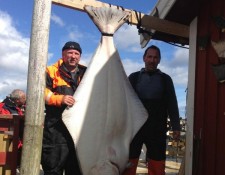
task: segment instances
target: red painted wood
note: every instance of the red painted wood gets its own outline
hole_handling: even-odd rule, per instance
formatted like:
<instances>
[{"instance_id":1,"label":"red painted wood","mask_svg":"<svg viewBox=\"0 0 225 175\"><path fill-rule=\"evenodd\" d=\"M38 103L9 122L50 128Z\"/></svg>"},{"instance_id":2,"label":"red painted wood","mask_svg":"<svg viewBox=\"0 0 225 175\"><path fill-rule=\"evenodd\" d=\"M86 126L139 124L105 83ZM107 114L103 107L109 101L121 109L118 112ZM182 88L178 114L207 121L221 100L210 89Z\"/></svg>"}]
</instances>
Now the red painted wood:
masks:
<instances>
[{"instance_id":1,"label":"red painted wood","mask_svg":"<svg viewBox=\"0 0 225 175\"><path fill-rule=\"evenodd\" d=\"M207 92L205 87L206 87L207 78L206 73L207 75L207 64L206 60L208 55L208 51L209 45L203 50L199 50L198 44L197 46L196 67L196 76L195 101L195 105L194 126L194 144L193 171L193 175L202 174L202 172L204 164L204 145L203 147L204 141L204 127L205 125L204 118L206 115L206 108L205 103L207 99L207 95L206 97ZM207 13L203 14L200 14L198 21L198 26L202 26L198 28L198 38L207 37L209 36L209 26L208 21L205 17ZM209 12L210 6L209 4L205 4L204 7L204 11Z\"/></svg>"},{"instance_id":2,"label":"red painted wood","mask_svg":"<svg viewBox=\"0 0 225 175\"><path fill-rule=\"evenodd\" d=\"M7 167L10 167L11 173L11 175L16 175L16 171L18 156L18 145L19 137L20 127L23 127L23 122L24 116L20 116L16 115L15 116L9 115L0 115L0 130L3 134L5 130L6 131L13 131L12 139L13 147L11 152L10 152L7 150L4 151L6 152L0 152L0 165L2 166L7 165Z\"/></svg>"},{"instance_id":3,"label":"red painted wood","mask_svg":"<svg viewBox=\"0 0 225 175\"><path fill-rule=\"evenodd\" d=\"M209 42L205 50L201 51L197 49L196 62L196 76L195 99L194 127L194 147L193 154L194 152L193 171L193 175L216 175L225 174L225 136L224 138L225 128L225 83L222 84L217 81L211 67L212 64L218 64L218 56ZM207 0L201 7L199 11L198 22L198 36L200 37L208 35L210 36L210 40L217 41L225 39L225 34L217 27L212 19L213 16L221 16L225 18L225 5L224 0Z\"/></svg>"},{"instance_id":4,"label":"red painted wood","mask_svg":"<svg viewBox=\"0 0 225 175\"><path fill-rule=\"evenodd\" d=\"M15 158L13 153L11 152L0 152L0 165L8 165L10 167L14 166Z\"/></svg>"},{"instance_id":5,"label":"red painted wood","mask_svg":"<svg viewBox=\"0 0 225 175\"><path fill-rule=\"evenodd\" d=\"M5 165L6 163L6 152L0 152L0 165Z\"/></svg>"}]
</instances>

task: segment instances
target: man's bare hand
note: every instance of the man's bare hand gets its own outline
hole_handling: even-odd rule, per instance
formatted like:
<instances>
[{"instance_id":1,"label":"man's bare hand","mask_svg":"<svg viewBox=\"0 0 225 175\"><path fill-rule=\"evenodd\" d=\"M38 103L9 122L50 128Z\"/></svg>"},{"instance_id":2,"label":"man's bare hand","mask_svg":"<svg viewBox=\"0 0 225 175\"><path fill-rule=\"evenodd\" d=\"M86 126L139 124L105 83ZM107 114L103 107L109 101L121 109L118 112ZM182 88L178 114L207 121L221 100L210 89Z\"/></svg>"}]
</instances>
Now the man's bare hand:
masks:
<instances>
[{"instance_id":1,"label":"man's bare hand","mask_svg":"<svg viewBox=\"0 0 225 175\"><path fill-rule=\"evenodd\" d=\"M72 107L74 105L75 101L75 98L74 100L73 96L68 95L64 95L62 100L62 104L65 104L69 106L70 107Z\"/></svg>"}]
</instances>

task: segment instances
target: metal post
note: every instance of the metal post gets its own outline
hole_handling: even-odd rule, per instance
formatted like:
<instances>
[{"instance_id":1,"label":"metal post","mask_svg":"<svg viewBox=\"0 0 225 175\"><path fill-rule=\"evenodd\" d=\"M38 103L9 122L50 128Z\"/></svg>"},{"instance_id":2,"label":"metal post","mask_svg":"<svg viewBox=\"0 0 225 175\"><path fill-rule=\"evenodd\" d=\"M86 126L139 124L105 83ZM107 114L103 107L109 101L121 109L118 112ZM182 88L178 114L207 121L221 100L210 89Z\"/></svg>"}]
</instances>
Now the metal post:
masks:
<instances>
[{"instance_id":1,"label":"metal post","mask_svg":"<svg viewBox=\"0 0 225 175\"><path fill-rule=\"evenodd\" d=\"M21 175L40 175L40 164L43 132L44 112L44 99L45 77L45 73L47 62L48 51L49 29L50 24L51 4L51 0L34 0L34 5L32 27L32 31L30 44L29 57L28 77L27 82L27 97L25 117L25 123L23 143L22 152L22 159L20 171Z\"/></svg>"}]
</instances>

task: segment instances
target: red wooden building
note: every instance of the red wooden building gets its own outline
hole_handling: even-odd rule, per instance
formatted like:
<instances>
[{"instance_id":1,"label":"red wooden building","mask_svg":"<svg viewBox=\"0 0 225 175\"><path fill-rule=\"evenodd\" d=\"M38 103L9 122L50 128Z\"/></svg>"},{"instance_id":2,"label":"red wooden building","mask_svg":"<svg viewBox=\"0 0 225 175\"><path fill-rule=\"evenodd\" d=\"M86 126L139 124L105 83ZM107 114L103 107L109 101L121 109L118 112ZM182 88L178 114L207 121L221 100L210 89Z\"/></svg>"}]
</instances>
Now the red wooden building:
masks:
<instances>
[{"instance_id":1,"label":"red wooden building","mask_svg":"<svg viewBox=\"0 0 225 175\"><path fill-rule=\"evenodd\" d=\"M217 42L221 42L225 40L225 0L177 0L169 11L164 19L186 25L190 27L189 39L158 32L156 32L152 39L181 44L189 44L189 71L187 109L187 143L185 159L185 175L221 175L225 174L225 91L225 82L221 81L225 79L225 66L220 59L221 55L219 56L212 45L211 41ZM217 79L216 73L212 70L213 65L220 65L222 78ZM223 57L225 57L225 44L221 44L221 53L224 53Z\"/></svg>"}]
</instances>

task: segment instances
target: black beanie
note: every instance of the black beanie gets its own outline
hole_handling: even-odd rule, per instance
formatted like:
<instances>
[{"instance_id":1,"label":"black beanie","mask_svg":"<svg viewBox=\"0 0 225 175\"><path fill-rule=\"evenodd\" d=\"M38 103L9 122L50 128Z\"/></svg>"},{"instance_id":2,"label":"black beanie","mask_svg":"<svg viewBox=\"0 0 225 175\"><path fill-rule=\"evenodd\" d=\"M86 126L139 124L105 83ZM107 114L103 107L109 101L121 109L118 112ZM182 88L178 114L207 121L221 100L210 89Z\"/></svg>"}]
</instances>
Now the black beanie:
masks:
<instances>
[{"instance_id":1,"label":"black beanie","mask_svg":"<svg viewBox=\"0 0 225 175\"><path fill-rule=\"evenodd\" d=\"M66 43L65 44L62 49L62 51L66 50L67 49L72 49L76 50L80 52L81 55L82 51L82 50L80 46L77 42L70 41Z\"/></svg>"}]
</instances>

